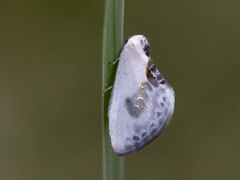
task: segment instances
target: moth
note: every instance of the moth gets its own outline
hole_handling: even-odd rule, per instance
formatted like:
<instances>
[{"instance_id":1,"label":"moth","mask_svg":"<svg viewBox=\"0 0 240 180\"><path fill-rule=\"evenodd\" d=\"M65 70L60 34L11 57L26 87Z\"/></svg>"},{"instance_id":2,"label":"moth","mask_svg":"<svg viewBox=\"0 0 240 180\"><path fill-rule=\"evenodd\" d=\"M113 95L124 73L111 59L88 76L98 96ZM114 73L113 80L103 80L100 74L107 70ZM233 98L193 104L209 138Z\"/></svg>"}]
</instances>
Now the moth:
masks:
<instances>
[{"instance_id":1,"label":"moth","mask_svg":"<svg viewBox=\"0 0 240 180\"><path fill-rule=\"evenodd\" d=\"M161 135L168 125L174 112L175 96L174 91L170 84L164 78L155 66L150 56L150 45L146 37L142 35L135 35L129 38L128 38L119 57L119 62L109 104L108 116L109 118L109 130L112 146L115 153L119 156L124 156L143 149Z\"/></svg>"}]
</instances>

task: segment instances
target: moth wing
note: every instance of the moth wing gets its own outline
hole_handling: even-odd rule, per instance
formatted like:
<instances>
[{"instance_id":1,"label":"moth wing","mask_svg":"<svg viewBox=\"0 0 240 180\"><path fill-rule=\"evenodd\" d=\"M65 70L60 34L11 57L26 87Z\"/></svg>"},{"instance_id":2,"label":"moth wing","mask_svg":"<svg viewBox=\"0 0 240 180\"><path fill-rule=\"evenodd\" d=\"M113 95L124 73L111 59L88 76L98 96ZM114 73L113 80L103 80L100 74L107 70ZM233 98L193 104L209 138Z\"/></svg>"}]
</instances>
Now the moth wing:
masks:
<instances>
[{"instance_id":1,"label":"moth wing","mask_svg":"<svg viewBox=\"0 0 240 180\"><path fill-rule=\"evenodd\" d=\"M139 62L135 61L131 61L131 59L138 58L149 58L146 56L142 56L136 57L136 54L132 54L123 50L120 57L118 68L110 102L108 115L109 117L109 130L113 149L117 155L121 156L129 154L142 149L155 140L164 130L170 122L174 109L174 103L175 101L174 92L172 88L162 76L153 63L151 59L144 60Z\"/></svg>"}]
</instances>

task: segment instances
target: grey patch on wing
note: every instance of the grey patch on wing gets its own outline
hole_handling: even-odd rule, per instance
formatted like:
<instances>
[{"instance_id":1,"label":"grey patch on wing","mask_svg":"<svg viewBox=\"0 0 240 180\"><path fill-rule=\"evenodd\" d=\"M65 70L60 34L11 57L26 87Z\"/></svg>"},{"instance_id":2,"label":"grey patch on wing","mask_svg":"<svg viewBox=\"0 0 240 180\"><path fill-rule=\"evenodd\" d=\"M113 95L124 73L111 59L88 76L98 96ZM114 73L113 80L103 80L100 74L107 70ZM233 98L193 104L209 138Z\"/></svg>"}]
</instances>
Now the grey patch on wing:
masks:
<instances>
[{"instance_id":1,"label":"grey patch on wing","mask_svg":"<svg viewBox=\"0 0 240 180\"><path fill-rule=\"evenodd\" d=\"M168 112L168 108L167 106L164 110L164 115L167 116Z\"/></svg>"},{"instance_id":2,"label":"grey patch on wing","mask_svg":"<svg viewBox=\"0 0 240 180\"><path fill-rule=\"evenodd\" d=\"M130 152L133 148L133 146L131 145L126 145L125 148L126 152Z\"/></svg>"},{"instance_id":3,"label":"grey patch on wing","mask_svg":"<svg viewBox=\"0 0 240 180\"><path fill-rule=\"evenodd\" d=\"M143 83L142 84L142 85L145 89L150 91L150 93L153 89L150 83L149 82L145 82Z\"/></svg>"},{"instance_id":4,"label":"grey patch on wing","mask_svg":"<svg viewBox=\"0 0 240 180\"><path fill-rule=\"evenodd\" d=\"M125 101L126 108L128 112L130 115L131 116L136 118L140 117L140 116L144 110L146 106L146 103L148 99L148 96L146 92L144 87L142 86L140 86L138 91L131 97L126 98Z\"/></svg>"},{"instance_id":5,"label":"grey patch on wing","mask_svg":"<svg viewBox=\"0 0 240 180\"><path fill-rule=\"evenodd\" d=\"M132 98L126 98L125 102L126 108L128 112L130 115L131 116L137 118L140 116L143 111L145 107L145 103L143 99L139 99L136 101Z\"/></svg>"},{"instance_id":6,"label":"grey patch on wing","mask_svg":"<svg viewBox=\"0 0 240 180\"><path fill-rule=\"evenodd\" d=\"M127 143L131 143L132 142L131 138L127 137L126 140Z\"/></svg>"},{"instance_id":7,"label":"grey patch on wing","mask_svg":"<svg viewBox=\"0 0 240 180\"><path fill-rule=\"evenodd\" d=\"M134 132L137 134L140 134L142 129L143 129L143 126L135 124L133 127L134 128Z\"/></svg>"}]
</instances>

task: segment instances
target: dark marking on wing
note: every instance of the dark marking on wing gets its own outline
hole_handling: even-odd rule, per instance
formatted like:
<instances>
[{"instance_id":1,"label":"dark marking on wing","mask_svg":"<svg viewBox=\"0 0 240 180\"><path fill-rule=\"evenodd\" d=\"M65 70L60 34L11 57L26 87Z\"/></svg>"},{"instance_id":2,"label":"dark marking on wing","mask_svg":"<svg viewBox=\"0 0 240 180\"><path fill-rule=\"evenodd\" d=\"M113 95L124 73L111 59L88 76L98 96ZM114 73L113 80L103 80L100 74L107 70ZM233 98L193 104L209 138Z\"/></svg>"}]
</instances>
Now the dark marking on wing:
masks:
<instances>
[{"instance_id":1,"label":"dark marking on wing","mask_svg":"<svg viewBox=\"0 0 240 180\"><path fill-rule=\"evenodd\" d=\"M163 102L166 102L167 99L164 95L162 99L163 99Z\"/></svg>"},{"instance_id":2,"label":"dark marking on wing","mask_svg":"<svg viewBox=\"0 0 240 180\"><path fill-rule=\"evenodd\" d=\"M162 116L159 120L159 126L161 127L164 121L164 118Z\"/></svg>"},{"instance_id":3,"label":"dark marking on wing","mask_svg":"<svg viewBox=\"0 0 240 180\"><path fill-rule=\"evenodd\" d=\"M143 143L145 143L149 141L150 140L146 137L145 136L142 140Z\"/></svg>"},{"instance_id":4,"label":"dark marking on wing","mask_svg":"<svg viewBox=\"0 0 240 180\"><path fill-rule=\"evenodd\" d=\"M154 128L155 128L155 124L153 122L150 126L150 130Z\"/></svg>"},{"instance_id":5,"label":"dark marking on wing","mask_svg":"<svg viewBox=\"0 0 240 180\"><path fill-rule=\"evenodd\" d=\"M140 42L143 48L143 50L146 56L149 57L150 55L150 45L146 37L144 37L140 39Z\"/></svg>"},{"instance_id":6,"label":"dark marking on wing","mask_svg":"<svg viewBox=\"0 0 240 180\"><path fill-rule=\"evenodd\" d=\"M152 136L157 132L157 129L155 128L151 130L153 131L150 132L151 137Z\"/></svg>"},{"instance_id":7,"label":"dark marking on wing","mask_svg":"<svg viewBox=\"0 0 240 180\"><path fill-rule=\"evenodd\" d=\"M156 67L151 59L150 58L146 69L146 74L147 78L151 84L155 87L158 87L159 83L161 84L165 84L166 82L166 81Z\"/></svg>"},{"instance_id":8,"label":"dark marking on wing","mask_svg":"<svg viewBox=\"0 0 240 180\"><path fill-rule=\"evenodd\" d=\"M136 148L140 146L141 144L137 142L137 143L134 144L134 145Z\"/></svg>"},{"instance_id":9,"label":"dark marking on wing","mask_svg":"<svg viewBox=\"0 0 240 180\"><path fill-rule=\"evenodd\" d=\"M153 122L150 126L150 135L152 136L157 132L157 128L155 124Z\"/></svg>"},{"instance_id":10,"label":"dark marking on wing","mask_svg":"<svg viewBox=\"0 0 240 180\"><path fill-rule=\"evenodd\" d=\"M133 138L134 141L139 141L140 139L138 136L134 135Z\"/></svg>"},{"instance_id":11,"label":"dark marking on wing","mask_svg":"<svg viewBox=\"0 0 240 180\"><path fill-rule=\"evenodd\" d=\"M163 108L165 106L163 102L160 103L161 108Z\"/></svg>"},{"instance_id":12,"label":"dark marking on wing","mask_svg":"<svg viewBox=\"0 0 240 180\"><path fill-rule=\"evenodd\" d=\"M147 133L145 132L143 133L142 134L141 136L143 137L146 136Z\"/></svg>"},{"instance_id":13,"label":"dark marking on wing","mask_svg":"<svg viewBox=\"0 0 240 180\"><path fill-rule=\"evenodd\" d=\"M144 49L143 47L144 53L147 54L145 55L149 57L150 55L150 45L149 44L145 44Z\"/></svg>"},{"instance_id":14,"label":"dark marking on wing","mask_svg":"<svg viewBox=\"0 0 240 180\"><path fill-rule=\"evenodd\" d=\"M161 116L161 112L157 112L157 117L160 117Z\"/></svg>"}]
</instances>

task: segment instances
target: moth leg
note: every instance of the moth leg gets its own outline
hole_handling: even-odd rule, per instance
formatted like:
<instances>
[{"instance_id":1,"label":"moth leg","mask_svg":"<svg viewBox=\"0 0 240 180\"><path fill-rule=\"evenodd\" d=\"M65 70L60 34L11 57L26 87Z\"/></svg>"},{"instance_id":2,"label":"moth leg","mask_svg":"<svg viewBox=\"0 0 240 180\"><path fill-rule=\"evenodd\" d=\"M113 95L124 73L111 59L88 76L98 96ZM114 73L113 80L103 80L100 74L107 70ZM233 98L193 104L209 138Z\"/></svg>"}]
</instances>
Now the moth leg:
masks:
<instances>
[{"instance_id":1,"label":"moth leg","mask_svg":"<svg viewBox=\"0 0 240 180\"><path fill-rule=\"evenodd\" d=\"M120 58L118 57L114 62L110 62L108 63L113 65L118 61L119 61Z\"/></svg>"},{"instance_id":2,"label":"moth leg","mask_svg":"<svg viewBox=\"0 0 240 180\"><path fill-rule=\"evenodd\" d=\"M111 86L109 87L102 91L104 92L104 93L111 89L112 89L113 86Z\"/></svg>"}]
</instances>

